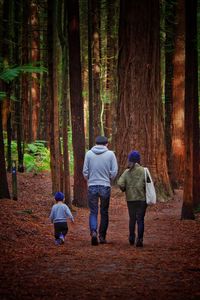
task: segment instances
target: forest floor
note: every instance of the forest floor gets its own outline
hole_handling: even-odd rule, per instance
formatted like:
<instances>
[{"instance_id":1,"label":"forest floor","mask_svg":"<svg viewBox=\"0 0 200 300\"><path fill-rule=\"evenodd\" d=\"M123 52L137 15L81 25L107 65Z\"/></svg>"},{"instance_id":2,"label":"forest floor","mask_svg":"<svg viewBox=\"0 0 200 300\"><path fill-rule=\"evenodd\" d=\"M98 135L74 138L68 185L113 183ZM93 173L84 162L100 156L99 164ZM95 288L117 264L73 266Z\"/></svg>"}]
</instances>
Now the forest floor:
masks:
<instances>
[{"instance_id":1,"label":"forest floor","mask_svg":"<svg viewBox=\"0 0 200 300\"><path fill-rule=\"evenodd\" d=\"M155 300L200 299L200 214L196 215L196 219L192 221L181 221L180 217L182 201L182 192L177 190L173 199L166 203L159 203L147 209L145 221L145 227L144 248L138 248L128 245L128 218L126 205L123 194L117 188L113 188L110 210L110 223L107 237L108 244L95 246L91 246L88 225L88 209L77 208L74 210L75 224L69 223L69 232L64 245L58 246L54 245L53 227L48 218L51 207L54 202L51 192L51 181L48 172L37 175L29 174L18 174L18 201L1 199L0 212L0 300L17 299L56 299L97 299L150 299Z\"/></svg>"}]
</instances>

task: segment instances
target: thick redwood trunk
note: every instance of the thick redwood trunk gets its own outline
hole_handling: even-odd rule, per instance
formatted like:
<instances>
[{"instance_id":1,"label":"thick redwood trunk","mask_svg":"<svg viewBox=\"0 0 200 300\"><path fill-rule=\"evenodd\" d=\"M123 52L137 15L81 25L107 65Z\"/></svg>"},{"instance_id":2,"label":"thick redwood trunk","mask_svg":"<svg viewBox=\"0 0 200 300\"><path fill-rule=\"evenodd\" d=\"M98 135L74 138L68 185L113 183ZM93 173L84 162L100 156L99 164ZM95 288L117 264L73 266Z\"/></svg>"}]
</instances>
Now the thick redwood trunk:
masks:
<instances>
[{"instance_id":1,"label":"thick redwood trunk","mask_svg":"<svg viewBox=\"0 0 200 300\"><path fill-rule=\"evenodd\" d=\"M184 184L183 203L181 217L183 219L194 219L193 206L197 206L199 202L199 184L200 180L199 173L199 130L198 107L198 72L197 65L198 67L197 58L197 0L191 1L185 1L186 17L186 49L185 58L186 56L185 65L185 133L185 161Z\"/></svg>"},{"instance_id":2,"label":"thick redwood trunk","mask_svg":"<svg viewBox=\"0 0 200 300\"><path fill-rule=\"evenodd\" d=\"M80 40L79 17L79 9L78 0L72 0L67 2L68 18L69 26L68 30L69 52L69 64L70 86L70 95L72 127L72 137L74 157L74 197L73 203L78 206L87 206L86 185L82 173L83 164L84 160L85 148L84 120L83 115L83 102L82 95L81 74L80 51Z\"/></svg>"},{"instance_id":3,"label":"thick redwood trunk","mask_svg":"<svg viewBox=\"0 0 200 300\"><path fill-rule=\"evenodd\" d=\"M136 1L131 1L125 0L121 1L120 14L119 37L119 59L118 63L119 85L118 113L116 143L116 152L119 164L120 174L127 164L127 154L133 149L138 149L141 153L142 159L141 163L150 168L157 188L159 199L162 200L167 196L171 195L171 191L166 162L166 154L164 138L163 119L163 109L160 92L160 51L159 28L159 0L150 1L146 0Z\"/></svg>"},{"instance_id":4,"label":"thick redwood trunk","mask_svg":"<svg viewBox=\"0 0 200 300\"><path fill-rule=\"evenodd\" d=\"M171 181L174 187L182 186L184 177L184 109L185 75L185 22L184 5L184 1L178 0L177 7L176 29L175 44L173 60L173 66L172 87L173 99L172 122L172 166Z\"/></svg>"}]
</instances>

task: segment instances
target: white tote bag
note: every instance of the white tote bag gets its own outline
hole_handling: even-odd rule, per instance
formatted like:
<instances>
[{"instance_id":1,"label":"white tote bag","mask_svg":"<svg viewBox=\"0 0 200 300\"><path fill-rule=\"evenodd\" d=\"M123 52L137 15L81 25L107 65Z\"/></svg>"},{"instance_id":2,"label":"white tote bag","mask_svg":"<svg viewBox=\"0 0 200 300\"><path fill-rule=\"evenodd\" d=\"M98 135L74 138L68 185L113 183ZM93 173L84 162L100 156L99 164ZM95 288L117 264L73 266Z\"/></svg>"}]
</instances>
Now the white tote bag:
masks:
<instances>
[{"instance_id":1,"label":"white tote bag","mask_svg":"<svg viewBox=\"0 0 200 300\"><path fill-rule=\"evenodd\" d=\"M154 184L149 171L148 168L144 168L145 174L145 179L146 195L146 202L148 205L152 205L156 203L156 194ZM149 177L150 181L151 182L147 182L147 177Z\"/></svg>"}]
</instances>

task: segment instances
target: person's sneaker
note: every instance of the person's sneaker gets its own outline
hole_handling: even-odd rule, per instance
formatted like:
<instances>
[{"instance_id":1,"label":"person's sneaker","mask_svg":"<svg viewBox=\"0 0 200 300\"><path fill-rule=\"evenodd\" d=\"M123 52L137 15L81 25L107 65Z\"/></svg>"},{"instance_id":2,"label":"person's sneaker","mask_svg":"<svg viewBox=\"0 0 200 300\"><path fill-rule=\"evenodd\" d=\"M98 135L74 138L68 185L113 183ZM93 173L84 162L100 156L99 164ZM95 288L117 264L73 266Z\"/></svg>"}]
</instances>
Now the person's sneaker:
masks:
<instances>
[{"instance_id":1,"label":"person's sneaker","mask_svg":"<svg viewBox=\"0 0 200 300\"><path fill-rule=\"evenodd\" d=\"M143 247L143 241L140 239L138 239L136 243L136 247Z\"/></svg>"},{"instance_id":2,"label":"person's sneaker","mask_svg":"<svg viewBox=\"0 0 200 300\"><path fill-rule=\"evenodd\" d=\"M91 233L91 244L94 245L98 245L98 241L97 234L95 231Z\"/></svg>"},{"instance_id":3,"label":"person's sneaker","mask_svg":"<svg viewBox=\"0 0 200 300\"><path fill-rule=\"evenodd\" d=\"M55 245L60 245L61 244L60 239L56 239L55 241Z\"/></svg>"},{"instance_id":4,"label":"person's sneaker","mask_svg":"<svg viewBox=\"0 0 200 300\"><path fill-rule=\"evenodd\" d=\"M99 235L99 240L100 244L106 244L107 242L107 241L104 237L100 236Z\"/></svg>"},{"instance_id":5,"label":"person's sneaker","mask_svg":"<svg viewBox=\"0 0 200 300\"><path fill-rule=\"evenodd\" d=\"M134 245L134 240L130 240L129 238L129 243L130 245Z\"/></svg>"}]
</instances>

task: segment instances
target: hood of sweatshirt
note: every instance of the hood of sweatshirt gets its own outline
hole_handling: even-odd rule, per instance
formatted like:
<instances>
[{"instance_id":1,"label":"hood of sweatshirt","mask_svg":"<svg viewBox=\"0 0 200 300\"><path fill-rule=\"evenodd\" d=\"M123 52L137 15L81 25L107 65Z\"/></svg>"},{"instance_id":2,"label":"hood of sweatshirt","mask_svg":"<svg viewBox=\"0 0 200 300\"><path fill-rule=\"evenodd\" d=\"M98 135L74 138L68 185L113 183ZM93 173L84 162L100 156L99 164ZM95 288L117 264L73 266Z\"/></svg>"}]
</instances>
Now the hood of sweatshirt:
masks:
<instances>
[{"instance_id":1,"label":"hood of sweatshirt","mask_svg":"<svg viewBox=\"0 0 200 300\"><path fill-rule=\"evenodd\" d=\"M101 154L109 150L108 149L106 146L101 145L97 145L93 147L92 146L91 151L97 155Z\"/></svg>"}]
</instances>

